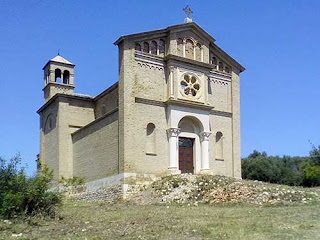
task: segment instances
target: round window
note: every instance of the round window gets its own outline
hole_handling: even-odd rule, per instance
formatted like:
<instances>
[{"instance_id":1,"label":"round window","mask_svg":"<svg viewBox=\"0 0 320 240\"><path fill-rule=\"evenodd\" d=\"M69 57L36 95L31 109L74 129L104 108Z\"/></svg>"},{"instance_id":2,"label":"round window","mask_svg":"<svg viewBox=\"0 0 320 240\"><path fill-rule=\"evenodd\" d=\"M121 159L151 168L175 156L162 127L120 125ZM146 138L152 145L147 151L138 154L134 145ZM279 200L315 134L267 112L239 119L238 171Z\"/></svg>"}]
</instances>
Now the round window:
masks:
<instances>
[{"instance_id":1,"label":"round window","mask_svg":"<svg viewBox=\"0 0 320 240\"><path fill-rule=\"evenodd\" d=\"M183 78L180 83L181 88L183 95L187 96L188 97L198 97L200 89L201 88L198 80L196 77L191 75L185 74L183 77Z\"/></svg>"}]
</instances>

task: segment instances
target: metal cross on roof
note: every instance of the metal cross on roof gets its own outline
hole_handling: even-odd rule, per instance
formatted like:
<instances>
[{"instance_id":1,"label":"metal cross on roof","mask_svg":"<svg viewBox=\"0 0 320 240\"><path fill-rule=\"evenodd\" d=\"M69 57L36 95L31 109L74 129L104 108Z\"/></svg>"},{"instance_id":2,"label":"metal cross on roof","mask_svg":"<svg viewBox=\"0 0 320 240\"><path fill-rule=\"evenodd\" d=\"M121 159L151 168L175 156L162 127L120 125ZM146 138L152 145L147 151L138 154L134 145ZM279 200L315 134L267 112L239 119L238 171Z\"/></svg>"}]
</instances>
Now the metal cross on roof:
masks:
<instances>
[{"instance_id":1,"label":"metal cross on roof","mask_svg":"<svg viewBox=\"0 0 320 240\"><path fill-rule=\"evenodd\" d=\"M193 12L189 6L188 4L184 9L183 7L183 9L189 19L190 16Z\"/></svg>"}]
</instances>

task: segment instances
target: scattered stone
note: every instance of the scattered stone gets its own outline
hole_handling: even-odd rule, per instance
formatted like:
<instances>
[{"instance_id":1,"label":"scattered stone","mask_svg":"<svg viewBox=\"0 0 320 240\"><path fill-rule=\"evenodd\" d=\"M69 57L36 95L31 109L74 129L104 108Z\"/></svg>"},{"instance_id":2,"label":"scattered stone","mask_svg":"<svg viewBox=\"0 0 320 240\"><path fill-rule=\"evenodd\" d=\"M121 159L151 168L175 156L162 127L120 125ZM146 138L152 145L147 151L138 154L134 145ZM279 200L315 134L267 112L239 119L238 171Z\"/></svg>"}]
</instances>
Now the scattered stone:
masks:
<instances>
[{"instance_id":1,"label":"scattered stone","mask_svg":"<svg viewBox=\"0 0 320 240\"><path fill-rule=\"evenodd\" d=\"M12 237L20 237L24 234L20 233L18 234L12 234Z\"/></svg>"},{"instance_id":2,"label":"scattered stone","mask_svg":"<svg viewBox=\"0 0 320 240\"><path fill-rule=\"evenodd\" d=\"M294 187L282 185L278 185L257 181L239 180L222 176L195 175L187 174L182 174L180 175L168 176L154 182L145 190L145 194L132 195L130 200L136 203L144 204L144 201L141 202L141 196L148 199L148 204L155 203L176 203L196 206L201 203L210 203L208 204L232 202L233 203L247 203L260 205L265 204L275 205L292 204L304 204L315 201L320 201L318 193L298 187Z\"/></svg>"}]
</instances>

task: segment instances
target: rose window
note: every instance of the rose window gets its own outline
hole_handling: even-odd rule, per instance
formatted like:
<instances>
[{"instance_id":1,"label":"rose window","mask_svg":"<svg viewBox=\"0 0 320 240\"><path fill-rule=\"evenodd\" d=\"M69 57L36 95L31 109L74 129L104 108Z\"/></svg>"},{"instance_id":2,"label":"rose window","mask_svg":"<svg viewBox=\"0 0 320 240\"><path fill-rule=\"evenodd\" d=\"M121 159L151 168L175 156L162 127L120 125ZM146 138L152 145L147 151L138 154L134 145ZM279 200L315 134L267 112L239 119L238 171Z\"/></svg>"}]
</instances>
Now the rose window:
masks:
<instances>
[{"instance_id":1,"label":"rose window","mask_svg":"<svg viewBox=\"0 0 320 240\"><path fill-rule=\"evenodd\" d=\"M200 89L200 85L199 82L195 76L184 75L184 78L181 80L180 85L182 89L184 94L189 97L193 97L197 96L198 93Z\"/></svg>"}]
</instances>

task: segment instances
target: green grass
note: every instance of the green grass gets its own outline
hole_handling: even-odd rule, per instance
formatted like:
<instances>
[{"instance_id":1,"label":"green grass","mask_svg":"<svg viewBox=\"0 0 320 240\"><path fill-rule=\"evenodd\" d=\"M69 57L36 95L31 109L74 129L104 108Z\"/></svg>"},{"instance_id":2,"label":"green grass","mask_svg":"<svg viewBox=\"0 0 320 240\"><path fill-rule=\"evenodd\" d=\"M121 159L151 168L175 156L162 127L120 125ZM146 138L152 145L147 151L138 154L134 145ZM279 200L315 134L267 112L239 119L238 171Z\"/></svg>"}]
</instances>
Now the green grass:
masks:
<instances>
[{"instance_id":1,"label":"green grass","mask_svg":"<svg viewBox=\"0 0 320 240\"><path fill-rule=\"evenodd\" d=\"M60 214L63 219L57 220L40 221L29 224L20 222L10 224L0 221L0 239L116 239L234 239L283 239L320 239L320 205L278 206L262 206L238 204L226 204L187 206L172 205L168 206L162 205L135 205L126 203L110 204L66 202ZM12 234L23 233L21 237L12 237Z\"/></svg>"}]
</instances>

